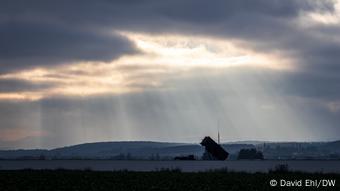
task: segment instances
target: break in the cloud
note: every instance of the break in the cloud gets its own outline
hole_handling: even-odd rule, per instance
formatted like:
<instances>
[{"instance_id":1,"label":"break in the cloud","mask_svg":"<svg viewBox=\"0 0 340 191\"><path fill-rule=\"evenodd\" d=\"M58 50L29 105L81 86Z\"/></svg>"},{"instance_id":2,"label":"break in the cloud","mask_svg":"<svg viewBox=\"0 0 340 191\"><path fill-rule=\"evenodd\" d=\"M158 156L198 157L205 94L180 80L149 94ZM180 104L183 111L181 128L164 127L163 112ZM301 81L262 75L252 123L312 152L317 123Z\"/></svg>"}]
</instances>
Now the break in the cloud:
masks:
<instances>
[{"instance_id":1,"label":"break in the cloud","mask_svg":"<svg viewBox=\"0 0 340 191\"><path fill-rule=\"evenodd\" d=\"M0 140L8 140L16 147L14 142L39 138L39 142L35 141L30 145L51 147L62 144L60 140L68 144L87 141L147 139L193 141L204 135L213 133L217 118L223 118L222 123L228 130L225 140L252 139L287 140L335 139L340 130L337 126L340 107L339 65L340 39L340 5L339 1L291 0L256 0L252 1L240 0L222 1L186 0L162 1L156 0L130 1L110 0L86 1L20 0L5 0L0 2L0 110L6 115L0 128L0 132L7 135ZM183 138L182 134L191 134L194 138ZM16 108L17 112L11 112L11 107ZM22 136L26 130L27 139Z\"/></svg>"},{"instance_id":2,"label":"break in the cloud","mask_svg":"<svg viewBox=\"0 0 340 191\"><path fill-rule=\"evenodd\" d=\"M121 32L121 34L134 43L142 54L128 55L122 57L110 63L96 62L87 62L64 65L45 68L43 67L31 69L0 75L0 80L7 88L12 81L22 82L22 86L26 83L27 88L13 86L12 92L10 89L0 95L0 99L6 100L36 100L56 96L86 96L102 94L119 94L131 92L139 92L151 87L164 88L163 82L173 78L175 74L178 78L187 76L189 71L195 68L221 69L221 70L232 67L253 67L264 68L272 70L289 70L293 69L291 61L279 54L272 54L258 53L241 45L236 42L229 41L222 39L213 39L205 37L190 37L175 35L164 35L160 36ZM35 89L32 87L40 87Z\"/></svg>"}]
</instances>

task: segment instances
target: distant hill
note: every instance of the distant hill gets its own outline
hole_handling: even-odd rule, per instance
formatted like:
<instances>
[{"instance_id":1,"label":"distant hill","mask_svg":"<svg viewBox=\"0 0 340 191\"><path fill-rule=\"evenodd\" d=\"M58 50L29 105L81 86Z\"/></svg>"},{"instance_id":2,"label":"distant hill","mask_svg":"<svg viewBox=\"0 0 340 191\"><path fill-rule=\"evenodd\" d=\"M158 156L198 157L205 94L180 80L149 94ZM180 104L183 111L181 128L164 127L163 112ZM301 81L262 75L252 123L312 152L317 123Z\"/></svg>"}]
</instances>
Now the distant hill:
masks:
<instances>
[{"instance_id":1,"label":"distant hill","mask_svg":"<svg viewBox=\"0 0 340 191\"><path fill-rule=\"evenodd\" d=\"M109 159L122 160L126 159L131 160L162 160L171 159L176 156L182 156L192 154L199 158L203 155L204 149L201 145L197 144L179 143L151 142L143 141L123 142L104 142L88 143L47 150L43 149L25 150L0 150L0 159ZM240 150L246 148L255 148L262 151L266 159L330 159L338 159L340 155L340 141L330 142L317 142L309 143L287 142L276 143L274 142L248 141L244 141L240 142L234 142L221 144L230 154L230 159L235 159Z\"/></svg>"},{"instance_id":2,"label":"distant hill","mask_svg":"<svg viewBox=\"0 0 340 191\"><path fill-rule=\"evenodd\" d=\"M193 144L177 143L149 142L139 141L132 142L106 142L88 143L47 150L4 150L0 151L0 159L27 159L43 157L47 158L56 159L76 159L80 158L85 159L120 159L123 157L127 157L139 159L148 159L151 157L171 157L179 155L183 155L192 154L198 155L202 153L203 149L201 146Z\"/></svg>"},{"instance_id":3,"label":"distant hill","mask_svg":"<svg viewBox=\"0 0 340 191\"><path fill-rule=\"evenodd\" d=\"M87 158L109 158L122 157L122 155L128 155L131 157L145 159L154 155L165 156L171 156L181 154L186 154L194 152L197 153L202 151L199 145L186 144L182 143L173 143L151 142L146 142L138 141L136 142L107 142L89 143L83 144L60 148L50 150L48 155L52 157L63 158L70 158L74 157Z\"/></svg>"}]
</instances>

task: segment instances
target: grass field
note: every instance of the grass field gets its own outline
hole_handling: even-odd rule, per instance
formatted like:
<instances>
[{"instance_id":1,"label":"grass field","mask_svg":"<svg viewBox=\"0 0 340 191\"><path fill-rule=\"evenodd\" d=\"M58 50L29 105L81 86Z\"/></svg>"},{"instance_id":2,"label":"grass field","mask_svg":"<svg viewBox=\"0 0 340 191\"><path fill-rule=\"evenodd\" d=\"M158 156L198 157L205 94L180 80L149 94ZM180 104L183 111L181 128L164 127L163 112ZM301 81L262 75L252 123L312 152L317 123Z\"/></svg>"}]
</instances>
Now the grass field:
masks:
<instances>
[{"instance_id":1,"label":"grass field","mask_svg":"<svg viewBox=\"0 0 340 191\"><path fill-rule=\"evenodd\" d=\"M98 190L106 190L123 191L136 190L184 190L188 191L211 190L229 190L252 191L259 190L263 191L267 190L340 190L340 174L322 174L316 173L312 174L293 172L284 172L254 173L256 174L247 173L220 171L192 173L184 173L177 170L163 170L155 172L131 172L127 171L101 172L86 170L82 171L60 170L22 170L18 171L0 171L0 191L13 191L17 190L24 191L32 191L45 190L52 191L57 190L64 191L79 190L77 191ZM338 181L335 187L320 188L312 187L290 187L290 189L286 187L271 187L269 183L271 179L300 180L310 179L314 180L331 179Z\"/></svg>"}]
</instances>

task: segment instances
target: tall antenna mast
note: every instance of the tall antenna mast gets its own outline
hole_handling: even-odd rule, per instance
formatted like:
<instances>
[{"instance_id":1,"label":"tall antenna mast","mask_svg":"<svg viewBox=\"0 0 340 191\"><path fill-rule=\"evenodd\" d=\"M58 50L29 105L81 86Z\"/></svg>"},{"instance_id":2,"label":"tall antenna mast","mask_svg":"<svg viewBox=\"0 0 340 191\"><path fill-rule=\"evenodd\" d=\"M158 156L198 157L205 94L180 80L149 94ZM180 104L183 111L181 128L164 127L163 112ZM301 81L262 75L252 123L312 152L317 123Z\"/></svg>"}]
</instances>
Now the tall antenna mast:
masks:
<instances>
[{"instance_id":1,"label":"tall antenna mast","mask_svg":"<svg viewBox=\"0 0 340 191\"><path fill-rule=\"evenodd\" d=\"M217 123L218 129L218 144L220 144L220 139L219 126L219 118L218 121L218 125Z\"/></svg>"}]
</instances>

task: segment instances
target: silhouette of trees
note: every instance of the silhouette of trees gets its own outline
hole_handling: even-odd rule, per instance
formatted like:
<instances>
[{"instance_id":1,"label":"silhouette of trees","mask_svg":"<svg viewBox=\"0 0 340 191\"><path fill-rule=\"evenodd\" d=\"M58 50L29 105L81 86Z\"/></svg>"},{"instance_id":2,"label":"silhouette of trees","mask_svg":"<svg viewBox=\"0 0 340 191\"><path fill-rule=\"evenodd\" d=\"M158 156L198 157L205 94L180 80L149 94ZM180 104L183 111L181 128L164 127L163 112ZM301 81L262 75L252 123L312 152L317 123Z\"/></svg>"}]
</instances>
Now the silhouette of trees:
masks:
<instances>
[{"instance_id":1,"label":"silhouette of trees","mask_svg":"<svg viewBox=\"0 0 340 191\"><path fill-rule=\"evenodd\" d=\"M255 159L259 159L263 160L264 159L263 154L261 151L257 151L257 150L253 148L251 149L242 149L240 150L237 158L238 160L245 159L250 159L254 160Z\"/></svg>"}]
</instances>

